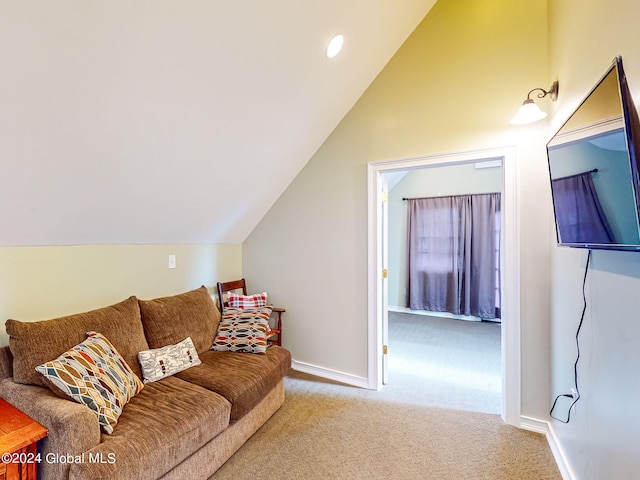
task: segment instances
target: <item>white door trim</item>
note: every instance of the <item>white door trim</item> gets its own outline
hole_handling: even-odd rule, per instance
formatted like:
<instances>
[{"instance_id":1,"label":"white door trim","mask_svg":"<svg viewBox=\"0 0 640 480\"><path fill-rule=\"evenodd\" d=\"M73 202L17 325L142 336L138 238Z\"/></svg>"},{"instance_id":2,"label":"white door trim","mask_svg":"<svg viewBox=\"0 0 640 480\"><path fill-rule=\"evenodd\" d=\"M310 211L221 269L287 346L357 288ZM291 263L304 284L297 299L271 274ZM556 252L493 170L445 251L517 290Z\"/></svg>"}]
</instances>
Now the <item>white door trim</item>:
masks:
<instances>
[{"instance_id":1,"label":"white door trim","mask_svg":"<svg viewBox=\"0 0 640 480\"><path fill-rule=\"evenodd\" d=\"M478 162L499 159L503 160L503 193L502 212L503 223L502 310L502 335L501 339L502 359L502 418L505 423L520 426L521 398L521 353L520 330L520 292L519 207L517 185L516 147L504 147L492 149L458 152L372 162L368 163L368 369L368 387L376 390L382 388L382 306L379 276L382 269L380 202L382 189L381 174L390 171Z\"/></svg>"}]
</instances>

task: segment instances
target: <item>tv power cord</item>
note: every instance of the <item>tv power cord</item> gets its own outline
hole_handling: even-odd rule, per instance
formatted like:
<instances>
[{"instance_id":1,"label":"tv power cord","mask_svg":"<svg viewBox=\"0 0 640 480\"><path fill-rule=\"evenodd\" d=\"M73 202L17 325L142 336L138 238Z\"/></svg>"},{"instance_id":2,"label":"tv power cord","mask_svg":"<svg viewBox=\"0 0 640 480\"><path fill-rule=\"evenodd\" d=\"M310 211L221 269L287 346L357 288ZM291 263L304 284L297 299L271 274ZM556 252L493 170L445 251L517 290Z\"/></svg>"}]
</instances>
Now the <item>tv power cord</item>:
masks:
<instances>
[{"instance_id":1,"label":"tv power cord","mask_svg":"<svg viewBox=\"0 0 640 480\"><path fill-rule=\"evenodd\" d=\"M586 291L585 290L586 283L592 251L589 249L586 263L582 286L583 307L575 338L576 339L577 355L574 365L574 383L575 389L571 388L571 393L566 393L556 396L549 414L554 419L564 423L569 423L571 418L571 410L580 398L580 394L578 386L578 364L580 357L580 349L579 336L584 320L585 314L587 307ZM567 412L566 420L554 416L554 410L559 399L564 397L573 399L573 401L570 405Z\"/></svg>"}]
</instances>

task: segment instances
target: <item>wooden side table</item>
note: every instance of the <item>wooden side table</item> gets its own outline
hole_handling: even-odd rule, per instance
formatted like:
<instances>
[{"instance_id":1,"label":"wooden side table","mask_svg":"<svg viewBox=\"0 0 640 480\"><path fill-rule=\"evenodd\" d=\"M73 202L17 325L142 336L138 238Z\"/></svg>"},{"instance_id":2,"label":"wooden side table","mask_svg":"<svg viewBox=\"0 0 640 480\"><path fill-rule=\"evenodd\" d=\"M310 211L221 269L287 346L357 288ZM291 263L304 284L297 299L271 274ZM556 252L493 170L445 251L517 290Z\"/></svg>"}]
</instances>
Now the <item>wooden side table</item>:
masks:
<instances>
[{"instance_id":1,"label":"wooden side table","mask_svg":"<svg viewBox=\"0 0 640 480\"><path fill-rule=\"evenodd\" d=\"M0 465L0 480L36 480L37 466L43 460L38 455L36 442L47 436L47 429L12 405L0 398L0 453L2 461Z\"/></svg>"}]
</instances>

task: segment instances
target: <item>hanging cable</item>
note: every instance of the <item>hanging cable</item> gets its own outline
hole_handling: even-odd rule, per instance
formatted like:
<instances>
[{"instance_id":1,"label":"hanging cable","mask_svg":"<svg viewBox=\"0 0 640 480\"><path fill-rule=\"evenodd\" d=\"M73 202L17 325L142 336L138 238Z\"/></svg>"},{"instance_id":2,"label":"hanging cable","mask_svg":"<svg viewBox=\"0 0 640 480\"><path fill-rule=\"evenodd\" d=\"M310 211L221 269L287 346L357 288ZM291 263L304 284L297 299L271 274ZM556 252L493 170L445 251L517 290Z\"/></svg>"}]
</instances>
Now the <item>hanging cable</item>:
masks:
<instances>
[{"instance_id":1,"label":"hanging cable","mask_svg":"<svg viewBox=\"0 0 640 480\"><path fill-rule=\"evenodd\" d=\"M563 423L569 423L571 414L571 409L577 402L580 398L580 391L578 387L578 364L580 357L580 350L579 335L584 321L585 313L587 308L586 289L586 283L592 251L590 249L588 253L582 285L583 308L575 337L577 350L577 356L574 365L574 375L575 395L572 393L566 394L561 394L556 397L551 408L550 413L550 417ZM567 412L566 420L557 417L553 415L558 399L563 397L572 398L573 400Z\"/></svg>"}]
</instances>

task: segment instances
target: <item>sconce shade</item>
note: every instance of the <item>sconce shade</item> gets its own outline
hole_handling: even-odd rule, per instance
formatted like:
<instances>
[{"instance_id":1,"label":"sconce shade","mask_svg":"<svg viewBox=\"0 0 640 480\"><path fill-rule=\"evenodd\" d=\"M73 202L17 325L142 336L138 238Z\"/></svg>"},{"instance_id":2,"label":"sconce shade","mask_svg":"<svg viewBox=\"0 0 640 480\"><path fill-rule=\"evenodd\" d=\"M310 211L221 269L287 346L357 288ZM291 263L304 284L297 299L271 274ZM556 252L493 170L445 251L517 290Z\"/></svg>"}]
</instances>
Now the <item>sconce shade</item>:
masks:
<instances>
[{"instance_id":1,"label":"sconce shade","mask_svg":"<svg viewBox=\"0 0 640 480\"><path fill-rule=\"evenodd\" d=\"M548 115L538 107L530 97L533 92L540 91L537 95L538 98L543 98L548 95L552 102L557 100L559 88L558 81L554 81L548 92L541 88L535 88L530 91L529 92L526 99L514 117L510 121L511 124L525 124L534 122L544 118Z\"/></svg>"},{"instance_id":2,"label":"sconce shade","mask_svg":"<svg viewBox=\"0 0 640 480\"><path fill-rule=\"evenodd\" d=\"M545 118L548 115L540 109L534 101L530 99L526 99L514 117L510 121L511 124L517 125L531 123Z\"/></svg>"}]
</instances>

